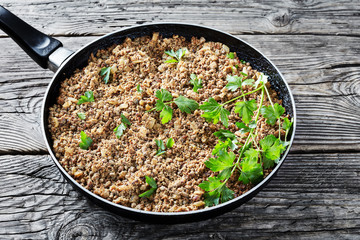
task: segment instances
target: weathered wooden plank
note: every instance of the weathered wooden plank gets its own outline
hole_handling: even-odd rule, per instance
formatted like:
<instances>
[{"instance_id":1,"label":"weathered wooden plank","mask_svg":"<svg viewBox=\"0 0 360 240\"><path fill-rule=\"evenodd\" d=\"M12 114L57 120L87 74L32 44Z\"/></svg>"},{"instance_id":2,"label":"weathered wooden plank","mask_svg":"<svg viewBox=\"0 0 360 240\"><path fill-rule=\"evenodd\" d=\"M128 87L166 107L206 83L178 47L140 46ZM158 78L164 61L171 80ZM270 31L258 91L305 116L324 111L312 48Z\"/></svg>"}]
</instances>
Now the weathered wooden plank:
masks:
<instances>
[{"instance_id":1,"label":"weathered wooden plank","mask_svg":"<svg viewBox=\"0 0 360 240\"><path fill-rule=\"evenodd\" d=\"M111 213L96 206L83 197L68 184L59 173L49 156L45 155L6 155L0 156L0 173L2 181L0 181L0 238L16 238L37 239L41 238L60 239L84 238L89 239L180 239L237 239L241 238L276 239L355 239L360 233L360 204L358 194L358 182L360 171L359 157L360 153L352 154L290 154L277 175L264 190L247 203L233 211L212 219L195 223L168 225L160 225L148 224L127 219Z\"/></svg>"},{"instance_id":2,"label":"weathered wooden plank","mask_svg":"<svg viewBox=\"0 0 360 240\"><path fill-rule=\"evenodd\" d=\"M359 36L360 32L359 10L360 6L356 1L347 0L337 1L296 1L292 0L259 2L255 1L238 1L234 0L218 1L199 0L193 1L176 0L172 1L116 1L112 0L106 1L91 0L71 1L48 1L36 0L31 2L24 0L15 1L11 0L3 0L1 4L37 28L49 34L62 35L96 35L110 32L122 27L145 23L158 22L171 22L171 21L202 24L234 33L259 34L267 33L274 34L282 34L287 33L296 34L355 35Z\"/></svg>"},{"instance_id":3,"label":"weathered wooden plank","mask_svg":"<svg viewBox=\"0 0 360 240\"><path fill-rule=\"evenodd\" d=\"M298 129L293 151L323 151L348 150L357 151L360 147L360 130L358 123L360 108L359 68L360 60L358 56L359 51L358 38L348 37L302 36L287 36L240 36L261 50L278 66L291 86L297 103L298 119ZM42 152L46 151L40 129L40 112L43 96L52 74L49 70L42 70L23 53L11 40L7 39L0 39L0 50L3 54L0 60L1 69L0 86L0 152ZM65 44L75 49L95 38L94 37L79 37L75 38L59 38ZM344 44L336 44L340 42ZM346 67L342 67L345 63Z\"/></svg>"}]
</instances>

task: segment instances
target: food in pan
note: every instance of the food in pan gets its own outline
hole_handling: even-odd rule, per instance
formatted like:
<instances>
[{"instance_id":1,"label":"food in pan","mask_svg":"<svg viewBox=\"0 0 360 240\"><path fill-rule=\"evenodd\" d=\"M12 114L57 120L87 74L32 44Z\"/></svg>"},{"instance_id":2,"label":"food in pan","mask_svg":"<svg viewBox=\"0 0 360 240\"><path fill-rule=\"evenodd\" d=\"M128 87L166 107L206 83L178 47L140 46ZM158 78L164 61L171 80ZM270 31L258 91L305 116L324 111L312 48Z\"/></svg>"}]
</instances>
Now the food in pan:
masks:
<instances>
[{"instance_id":1,"label":"food in pan","mask_svg":"<svg viewBox=\"0 0 360 240\"><path fill-rule=\"evenodd\" d=\"M241 59L224 44L217 42L208 42L203 38L192 38L190 42L179 36L164 38L157 33L152 35L133 39L128 38L121 44L102 50L91 56L86 67L77 70L73 75L62 82L56 104L49 108L49 127L53 142L53 149L57 158L65 170L78 182L87 189L112 202L140 210L163 212L191 211L220 204L243 194L269 174L288 145L287 138L292 122L288 117L276 92L272 90L267 76L257 71Z\"/></svg>"}]
</instances>

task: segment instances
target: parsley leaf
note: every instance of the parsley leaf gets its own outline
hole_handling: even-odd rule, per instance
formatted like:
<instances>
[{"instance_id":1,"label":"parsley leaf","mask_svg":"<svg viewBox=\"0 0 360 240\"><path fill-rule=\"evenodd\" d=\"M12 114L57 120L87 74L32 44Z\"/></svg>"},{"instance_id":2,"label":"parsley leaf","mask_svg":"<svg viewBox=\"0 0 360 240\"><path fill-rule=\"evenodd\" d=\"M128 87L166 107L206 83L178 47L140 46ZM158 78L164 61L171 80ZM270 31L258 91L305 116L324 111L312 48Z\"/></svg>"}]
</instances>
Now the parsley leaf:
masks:
<instances>
[{"instance_id":1,"label":"parsley leaf","mask_svg":"<svg viewBox=\"0 0 360 240\"><path fill-rule=\"evenodd\" d=\"M251 85L249 86L254 86L254 79L250 78L252 79L247 79L242 82L242 86Z\"/></svg>"},{"instance_id":2,"label":"parsley leaf","mask_svg":"<svg viewBox=\"0 0 360 240\"><path fill-rule=\"evenodd\" d=\"M220 129L220 130L213 133L213 134L221 140L224 141L229 138L232 140L236 139L236 135L235 134L228 130Z\"/></svg>"},{"instance_id":3,"label":"parsley leaf","mask_svg":"<svg viewBox=\"0 0 360 240\"><path fill-rule=\"evenodd\" d=\"M156 190L157 188L157 184L155 180L151 177L145 176L146 180L146 184L147 182L150 186L152 188L147 191L139 195L139 197L145 197L149 198Z\"/></svg>"},{"instance_id":4,"label":"parsley leaf","mask_svg":"<svg viewBox=\"0 0 360 240\"><path fill-rule=\"evenodd\" d=\"M105 77L103 79L105 83L106 84L108 83L111 71L111 67L103 67L100 71L100 75Z\"/></svg>"},{"instance_id":5,"label":"parsley leaf","mask_svg":"<svg viewBox=\"0 0 360 240\"><path fill-rule=\"evenodd\" d=\"M204 199L205 205L210 207L211 206L219 204L220 200L222 201L220 202L225 202L229 200L233 199L234 195L233 191L226 187L225 183L222 183L219 178L213 177L209 177L208 180L210 181L205 181L200 184L199 183L199 187L206 191L207 191L204 195Z\"/></svg>"},{"instance_id":6,"label":"parsley leaf","mask_svg":"<svg viewBox=\"0 0 360 240\"><path fill-rule=\"evenodd\" d=\"M292 121L291 123L290 120L286 117L285 116L282 126L285 131L289 131L292 125Z\"/></svg>"},{"instance_id":7,"label":"parsley leaf","mask_svg":"<svg viewBox=\"0 0 360 240\"><path fill-rule=\"evenodd\" d=\"M123 122L112 131L114 131L117 138L119 138L123 135L125 130L126 130L128 124L129 127L131 124L129 120L122 114L121 115L121 122Z\"/></svg>"},{"instance_id":8,"label":"parsley leaf","mask_svg":"<svg viewBox=\"0 0 360 240\"><path fill-rule=\"evenodd\" d=\"M161 155L165 153L166 148L164 144L163 140L159 140L155 139L156 144L158 147L158 151L157 149L156 155Z\"/></svg>"},{"instance_id":9,"label":"parsley leaf","mask_svg":"<svg viewBox=\"0 0 360 240\"><path fill-rule=\"evenodd\" d=\"M240 133L242 134L250 132L250 127L246 126L244 122L238 123L240 122L236 122L235 124L239 129Z\"/></svg>"},{"instance_id":10,"label":"parsley leaf","mask_svg":"<svg viewBox=\"0 0 360 240\"><path fill-rule=\"evenodd\" d=\"M189 99L181 95L173 101L175 102L175 103L179 108L182 112L191 113L191 111L193 111L199 108L199 105L195 100Z\"/></svg>"},{"instance_id":11,"label":"parsley leaf","mask_svg":"<svg viewBox=\"0 0 360 240\"><path fill-rule=\"evenodd\" d=\"M271 104L270 106L262 106L260 110L260 112L267 120L266 122L271 125L273 125L275 124L277 119L280 118L281 115L284 114L285 110L284 107L283 107L277 103L276 102L272 108Z\"/></svg>"},{"instance_id":12,"label":"parsley leaf","mask_svg":"<svg viewBox=\"0 0 360 240\"><path fill-rule=\"evenodd\" d=\"M235 56L234 52L229 52L226 56L231 59L234 59L235 57Z\"/></svg>"},{"instance_id":13,"label":"parsley leaf","mask_svg":"<svg viewBox=\"0 0 360 240\"><path fill-rule=\"evenodd\" d=\"M247 184L250 182L254 184L256 184L262 180L263 178L263 170L261 164L262 163L258 163L259 154L258 150L252 149L252 148L244 152L245 157L244 158L241 162L240 164L241 168L241 173L238 180L244 182L242 183Z\"/></svg>"},{"instance_id":14,"label":"parsley leaf","mask_svg":"<svg viewBox=\"0 0 360 240\"><path fill-rule=\"evenodd\" d=\"M94 98L93 93L92 91L86 91L84 95L80 96L80 98L77 103L79 105L85 102L94 102Z\"/></svg>"},{"instance_id":15,"label":"parsley leaf","mask_svg":"<svg viewBox=\"0 0 360 240\"><path fill-rule=\"evenodd\" d=\"M205 113L200 116L204 117L207 121L211 121L215 124L217 124L221 119L221 121L225 127L228 127L228 117L230 114L230 113L227 109L223 108L223 106L216 102L217 101L212 98L210 98L209 97L208 102L204 102L199 108L205 112Z\"/></svg>"},{"instance_id":16,"label":"parsley leaf","mask_svg":"<svg viewBox=\"0 0 360 240\"><path fill-rule=\"evenodd\" d=\"M172 59L165 61L165 63L169 63L178 62L182 59L185 54L187 50L188 49L178 49L175 53L174 50L166 51L165 50L165 54L169 55L169 56L173 57Z\"/></svg>"},{"instance_id":17,"label":"parsley leaf","mask_svg":"<svg viewBox=\"0 0 360 240\"><path fill-rule=\"evenodd\" d=\"M172 148L173 144L174 146L174 142L173 138L169 138L166 143L166 147L168 148Z\"/></svg>"},{"instance_id":18,"label":"parsley leaf","mask_svg":"<svg viewBox=\"0 0 360 240\"><path fill-rule=\"evenodd\" d=\"M191 78L190 82L193 86L193 91L197 93L198 93L198 89L203 88L202 84L202 80L198 78L195 74L191 74L190 77Z\"/></svg>"},{"instance_id":19,"label":"parsley leaf","mask_svg":"<svg viewBox=\"0 0 360 240\"><path fill-rule=\"evenodd\" d=\"M257 104L255 99L248 101L235 102L235 113L238 113L241 118L242 116L242 121L247 124L251 121L252 117L254 114L254 112L257 108Z\"/></svg>"},{"instance_id":20,"label":"parsley leaf","mask_svg":"<svg viewBox=\"0 0 360 240\"><path fill-rule=\"evenodd\" d=\"M246 64L246 61L242 60L239 61L243 64Z\"/></svg>"},{"instance_id":21,"label":"parsley leaf","mask_svg":"<svg viewBox=\"0 0 360 240\"><path fill-rule=\"evenodd\" d=\"M214 172L216 172L226 169L224 168L232 167L233 165L234 159L235 161L236 155L232 152L228 152L220 150L217 158L211 158L207 161L205 163L206 167L207 167Z\"/></svg>"},{"instance_id":22,"label":"parsley leaf","mask_svg":"<svg viewBox=\"0 0 360 240\"><path fill-rule=\"evenodd\" d=\"M227 79L228 83L226 86L226 88L232 91L236 91L240 86L241 89L243 77L239 76L241 77L235 75L231 76L232 75L227 75L226 81Z\"/></svg>"},{"instance_id":23,"label":"parsley leaf","mask_svg":"<svg viewBox=\"0 0 360 240\"><path fill-rule=\"evenodd\" d=\"M173 98L170 92L165 89L160 89L162 90L157 90L155 96L160 100L163 102L167 101L171 101Z\"/></svg>"},{"instance_id":24,"label":"parsley leaf","mask_svg":"<svg viewBox=\"0 0 360 240\"><path fill-rule=\"evenodd\" d=\"M79 144L80 148L84 150L87 150L93 142L93 140L89 137L88 137L84 131L81 131L80 135L81 139L81 142Z\"/></svg>"},{"instance_id":25,"label":"parsley leaf","mask_svg":"<svg viewBox=\"0 0 360 240\"><path fill-rule=\"evenodd\" d=\"M217 146L216 144L212 152L212 155L216 155L221 151L219 150L227 151L229 147L233 151L239 147L236 144L238 143L237 139L232 140L229 138L224 141L219 140Z\"/></svg>"},{"instance_id":26,"label":"parsley leaf","mask_svg":"<svg viewBox=\"0 0 360 240\"><path fill-rule=\"evenodd\" d=\"M137 92L142 93L143 91L140 85L141 84L138 84L136 90L137 88Z\"/></svg>"},{"instance_id":27,"label":"parsley leaf","mask_svg":"<svg viewBox=\"0 0 360 240\"><path fill-rule=\"evenodd\" d=\"M114 131L117 138L120 138L123 134L126 129L126 125L123 123L122 123L116 127L113 131Z\"/></svg>"},{"instance_id":28,"label":"parsley leaf","mask_svg":"<svg viewBox=\"0 0 360 240\"><path fill-rule=\"evenodd\" d=\"M262 149L262 151L264 167L266 169L273 167L275 162L277 162L280 157L282 152L285 150L285 146L280 143L280 140L273 135L268 135L259 142Z\"/></svg>"},{"instance_id":29,"label":"parsley leaf","mask_svg":"<svg viewBox=\"0 0 360 240\"><path fill-rule=\"evenodd\" d=\"M81 120L85 120L86 116L86 114L81 112L78 112L77 115Z\"/></svg>"}]
</instances>

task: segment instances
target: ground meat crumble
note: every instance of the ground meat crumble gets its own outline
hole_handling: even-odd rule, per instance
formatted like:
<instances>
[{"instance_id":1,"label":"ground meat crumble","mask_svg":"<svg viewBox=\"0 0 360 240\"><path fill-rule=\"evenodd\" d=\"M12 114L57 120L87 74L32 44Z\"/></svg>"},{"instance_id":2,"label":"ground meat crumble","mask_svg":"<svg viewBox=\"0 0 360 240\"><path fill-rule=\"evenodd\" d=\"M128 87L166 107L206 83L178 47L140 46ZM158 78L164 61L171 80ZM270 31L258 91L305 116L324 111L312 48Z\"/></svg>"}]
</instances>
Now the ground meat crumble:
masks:
<instances>
[{"instance_id":1,"label":"ground meat crumble","mask_svg":"<svg viewBox=\"0 0 360 240\"><path fill-rule=\"evenodd\" d=\"M69 78L62 82L60 92L55 105L50 108L49 119L49 127L53 141L53 149L60 163L73 178L88 190L112 202L137 209L161 212L170 212L189 211L204 208L203 191L197 186L209 177L215 175L203 163L210 158L217 140L213 133L223 127L220 123L215 125L207 122L201 117L202 111L198 109L191 114L183 113L174 105L173 119L169 122L162 125L157 111L145 112L155 106L155 90L166 89L175 97L181 95L194 100L201 104L210 97L221 103L240 95L240 91L231 92L225 88L227 74L240 75L241 70L255 80L261 75L248 64L241 63L237 57L231 59L225 55L230 52L227 46L217 42L206 42L204 38L192 38L190 42L181 37L163 38L156 33L151 37L147 36L134 39L127 38L122 44L113 46L105 50L99 50L96 55L91 56L87 66L78 70ZM237 181L238 175L234 174L227 184L238 196L250 189L252 185L245 185ZM185 56L177 63L164 63L169 57L163 51L187 48ZM149 189L144 176L151 176L156 180L158 187L155 193L149 198L140 198L138 195ZM156 156L157 146L154 139L166 140L173 137L175 144L162 155ZM258 122L259 134L257 141L270 134L278 134L277 130L265 123L261 116ZM121 113L133 123L119 140L113 131L121 122ZM234 123L241 120L233 108L234 104L230 104L225 106L231 112L228 129L235 133L238 129ZM88 151L79 148L81 130L94 140ZM195 94L190 83L190 76L194 72L202 81L203 87ZM93 91L95 101L77 105L78 99L87 91ZM104 83L99 73L102 67L111 67L111 76L108 84ZM246 95L247 100L256 99L260 103L260 93ZM281 103L277 98L277 94L269 88L274 102ZM86 114L86 119L82 120L76 115L81 112ZM246 136L239 135L239 141L244 143ZM249 86L243 91L247 92L255 89ZM142 87L142 92L137 91L138 83ZM269 104L265 96L265 105ZM263 173L269 175L269 169Z\"/></svg>"}]
</instances>

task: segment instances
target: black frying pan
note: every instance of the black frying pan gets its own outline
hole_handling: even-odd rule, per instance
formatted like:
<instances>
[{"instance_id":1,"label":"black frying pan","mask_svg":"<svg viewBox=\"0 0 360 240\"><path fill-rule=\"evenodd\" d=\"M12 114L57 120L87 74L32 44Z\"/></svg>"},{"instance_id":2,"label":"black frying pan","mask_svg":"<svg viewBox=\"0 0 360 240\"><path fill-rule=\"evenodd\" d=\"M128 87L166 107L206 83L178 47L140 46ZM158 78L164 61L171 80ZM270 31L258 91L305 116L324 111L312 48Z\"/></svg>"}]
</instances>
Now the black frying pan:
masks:
<instances>
[{"instance_id":1,"label":"black frying pan","mask_svg":"<svg viewBox=\"0 0 360 240\"><path fill-rule=\"evenodd\" d=\"M288 85L280 72L273 63L257 50L246 42L227 33L207 27L197 25L176 23L163 23L142 25L122 29L106 35L86 45L74 53L62 47L62 43L36 30L21 20L0 5L0 28L16 41L41 67L50 69L56 73L50 83L44 97L42 112L42 127L45 141L49 152L56 165L65 178L78 190L83 194L101 206L120 215L144 221L153 222L174 223L178 222L193 221L209 218L229 211L237 207L246 202L257 194L275 175L284 161L293 142L296 124L296 118L295 103L291 92ZM222 42L228 46L231 51L235 51L240 58L250 63L253 68L268 75L273 89L277 91L289 115L294 118L293 129L290 135L290 144L286 151L277 165L267 177L249 191L242 195L234 199L216 206L200 210L186 212L172 213L149 212L149 211L138 210L113 203L87 190L74 180L61 166L53 153L51 136L48 130L48 109L55 103L61 81L71 76L75 69L85 67L89 57L93 52L94 54L100 49L104 49L114 44L122 43L126 37L134 38L147 35L151 36L154 32L158 32L165 37L170 37L174 35L184 36L189 40L193 37L203 37L208 41Z\"/></svg>"}]
</instances>

